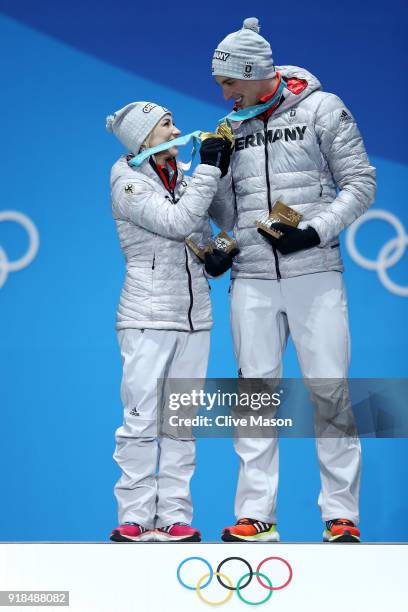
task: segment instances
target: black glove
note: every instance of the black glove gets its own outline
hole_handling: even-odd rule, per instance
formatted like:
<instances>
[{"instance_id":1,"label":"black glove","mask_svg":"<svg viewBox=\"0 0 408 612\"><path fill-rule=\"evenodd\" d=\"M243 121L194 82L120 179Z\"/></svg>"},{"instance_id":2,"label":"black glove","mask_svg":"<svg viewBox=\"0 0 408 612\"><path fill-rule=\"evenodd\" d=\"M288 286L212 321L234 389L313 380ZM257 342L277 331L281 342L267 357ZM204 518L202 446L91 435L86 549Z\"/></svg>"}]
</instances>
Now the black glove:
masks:
<instances>
[{"instance_id":1,"label":"black glove","mask_svg":"<svg viewBox=\"0 0 408 612\"><path fill-rule=\"evenodd\" d=\"M281 223L273 223L272 228L282 231L284 235L279 238L275 238L260 228L258 228L258 232L268 240L280 253L284 255L311 248L316 246L320 243L320 239L315 229L309 226L305 229L300 229Z\"/></svg>"},{"instance_id":2,"label":"black glove","mask_svg":"<svg viewBox=\"0 0 408 612\"><path fill-rule=\"evenodd\" d=\"M200 148L201 163L214 166L220 168L221 172L221 177L223 177L227 174L232 150L230 142L222 138L217 138L208 138L203 141Z\"/></svg>"},{"instance_id":3,"label":"black glove","mask_svg":"<svg viewBox=\"0 0 408 612\"><path fill-rule=\"evenodd\" d=\"M207 273L214 277L219 276L231 268L233 258L239 253L239 249L237 247L228 253L226 253L218 249L212 249L214 251L205 253L205 269Z\"/></svg>"}]
</instances>

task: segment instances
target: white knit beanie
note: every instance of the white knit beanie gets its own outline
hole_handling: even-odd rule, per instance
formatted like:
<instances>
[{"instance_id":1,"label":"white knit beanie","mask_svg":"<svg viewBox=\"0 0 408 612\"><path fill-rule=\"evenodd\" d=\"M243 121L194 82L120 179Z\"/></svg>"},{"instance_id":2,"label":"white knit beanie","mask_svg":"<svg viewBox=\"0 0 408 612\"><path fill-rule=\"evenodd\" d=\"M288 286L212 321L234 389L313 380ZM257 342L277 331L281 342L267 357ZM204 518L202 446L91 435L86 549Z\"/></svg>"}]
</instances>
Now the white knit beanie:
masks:
<instances>
[{"instance_id":1,"label":"white knit beanie","mask_svg":"<svg viewBox=\"0 0 408 612\"><path fill-rule=\"evenodd\" d=\"M220 42L214 53L212 64L212 72L214 76L224 76L238 79L259 80L263 80L272 78L276 76L272 55L272 51L270 45L263 37L259 35L260 28L258 19L254 17L244 20L242 29L236 32L230 34Z\"/></svg>"},{"instance_id":2,"label":"white knit beanie","mask_svg":"<svg viewBox=\"0 0 408 612\"><path fill-rule=\"evenodd\" d=\"M164 115L171 112L163 107L154 103L143 101L138 101L129 104L106 118L106 128L109 132L113 132L126 149L136 155L138 154L142 144L153 129Z\"/></svg>"}]
</instances>

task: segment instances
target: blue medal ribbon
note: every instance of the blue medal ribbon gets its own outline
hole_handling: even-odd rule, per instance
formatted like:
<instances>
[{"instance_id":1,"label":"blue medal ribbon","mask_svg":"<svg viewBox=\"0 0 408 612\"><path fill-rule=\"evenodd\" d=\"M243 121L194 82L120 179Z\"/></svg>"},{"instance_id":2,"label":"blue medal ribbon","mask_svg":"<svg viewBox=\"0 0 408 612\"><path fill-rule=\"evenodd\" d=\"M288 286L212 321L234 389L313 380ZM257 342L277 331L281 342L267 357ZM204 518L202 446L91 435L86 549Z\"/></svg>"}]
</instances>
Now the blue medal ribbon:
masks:
<instances>
[{"instance_id":1,"label":"blue medal ribbon","mask_svg":"<svg viewBox=\"0 0 408 612\"><path fill-rule=\"evenodd\" d=\"M286 84L282 79L277 90L271 99L264 103L252 106L236 111L230 113L220 120L218 123L221 123L226 120L236 122L240 122L246 120L251 119L259 115L268 110L279 101L284 89L286 88Z\"/></svg>"},{"instance_id":2,"label":"blue medal ribbon","mask_svg":"<svg viewBox=\"0 0 408 612\"><path fill-rule=\"evenodd\" d=\"M195 156L201 144L200 136L203 132L199 130L193 132L144 150L140 153L131 159L128 163L131 166L137 167L141 165L145 159L155 154L166 150L174 146L184 146L193 140L192 160ZM285 82L282 79L277 90L271 99L264 103L252 106L236 111L230 113L218 121L218 124L227 121L239 122L253 118L261 114L269 109L278 102L286 86Z\"/></svg>"},{"instance_id":3,"label":"blue medal ribbon","mask_svg":"<svg viewBox=\"0 0 408 612\"><path fill-rule=\"evenodd\" d=\"M142 162L150 156L168 149L174 146L183 146L187 144L193 139L193 144L192 157L193 159L200 145L200 134L203 132L198 130L177 138L144 150L129 161L128 165L137 167L140 166Z\"/></svg>"}]
</instances>

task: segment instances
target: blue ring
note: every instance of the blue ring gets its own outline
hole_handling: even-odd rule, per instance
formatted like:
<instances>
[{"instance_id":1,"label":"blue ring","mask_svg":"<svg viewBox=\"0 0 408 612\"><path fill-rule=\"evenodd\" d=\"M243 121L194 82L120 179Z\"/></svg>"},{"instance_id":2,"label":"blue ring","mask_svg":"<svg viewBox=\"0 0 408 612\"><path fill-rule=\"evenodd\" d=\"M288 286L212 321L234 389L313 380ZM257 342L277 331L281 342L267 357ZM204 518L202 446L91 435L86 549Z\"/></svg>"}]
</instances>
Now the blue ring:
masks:
<instances>
[{"instance_id":1,"label":"blue ring","mask_svg":"<svg viewBox=\"0 0 408 612\"><path fill-rule=\"evenodd\" d=\"M184 583L180 576L180 571L183 565L189 561L194 560L198 560L204 562L207 566L209 570L210 574L208 579L206 583L201 586L201 589L203 589L209 585L213 577L213 570L211 566L207 560L201 557L192 556L185 559L180 563L177 569L177 578L180 584L187 589L195 591L197 586L189 586Z\"/></svg>"}]
</instances>

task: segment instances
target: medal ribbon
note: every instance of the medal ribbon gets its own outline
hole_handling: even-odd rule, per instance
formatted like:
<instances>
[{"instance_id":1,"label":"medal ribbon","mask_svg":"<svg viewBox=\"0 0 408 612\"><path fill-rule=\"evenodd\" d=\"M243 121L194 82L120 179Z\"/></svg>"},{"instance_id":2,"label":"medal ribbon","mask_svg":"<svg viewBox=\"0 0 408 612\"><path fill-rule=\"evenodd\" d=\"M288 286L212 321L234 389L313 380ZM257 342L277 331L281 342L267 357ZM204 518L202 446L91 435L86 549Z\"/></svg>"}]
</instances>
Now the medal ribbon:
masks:
<instances>
[{"instance_id":1,"label":"medal ribbon","mask_svg":"<svg viewBox=\"0 0 408 612\"><path fill-rule=\"evenodd\" d=\"M166 142L160 144L143 151L131 159L128 163L131 166L137 167L141 165L143 161L152 155L163 151L175 146L186 146L192 139L193 143L192 160L199 149L201 143L200 136L203 132L197 129L196 131ZM239 122L253 118L261 114L278 102L286 85L282 79L276 92L267 102L248 107L237 111L233 111L218 121L218 124L227 121Z\"/></svg>"},{"instance_id":2,"label":"medal ribbon","mask_svg":"<svg viewBox=\"0 0 408 612\"><path fill-rule=\"evenodd\" d=\"M275 93L267 102L248 107L240 110L231 112L219 121L218 123L222 123L224 121L240 122L246 120L251 119L261 114L269 109L279 101L284 89L286 88L286 83L281 79L280 83Z\"/></svg>"},{"instance_id":3,"label":"medal ribbon","mask_svg":"<svg viewBox=\"0 0 408 612\"><path fill-rule=\"evenodd\" d=\"M183 146L187 144L193 139L193 144L192 157L193 159L200 145L200 134L203 132L198 130L177 138L144 150L129 161L128 165L137 167L140 166L142 162L150 156L168 149L174 146Z\"/></svg>"}]
</instances>

